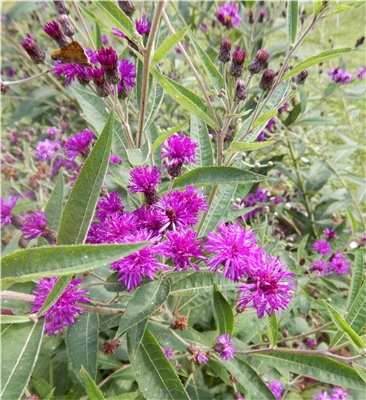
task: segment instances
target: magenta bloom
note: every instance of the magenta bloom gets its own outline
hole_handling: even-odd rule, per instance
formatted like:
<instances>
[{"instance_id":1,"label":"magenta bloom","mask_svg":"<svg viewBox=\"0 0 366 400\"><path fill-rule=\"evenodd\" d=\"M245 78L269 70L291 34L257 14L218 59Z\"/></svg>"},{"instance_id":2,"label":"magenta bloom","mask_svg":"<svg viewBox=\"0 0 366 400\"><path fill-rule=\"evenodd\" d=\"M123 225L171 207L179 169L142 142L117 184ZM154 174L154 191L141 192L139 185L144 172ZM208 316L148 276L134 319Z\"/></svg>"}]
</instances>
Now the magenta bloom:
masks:
<instances>
[{"instance_id":1,"label":"magenta bloom","mask_svg":"<svg viewBox=\"0 0 366 400\"><path fill-rule=\"evenodd\" d=\"M273 382L269 382L268 385L269 388L273 393L278 400L280 400L284 389L282 384L281 381L271 381Z\"/></svg>"},{"instance_id":2,"label":"magenta bloom","mask_svg":"<svg viewBox=\"0 0 366 400\"><path fill-rule=\"evenodd\" d=\"M152 204L156 202L158 198L156 193L155 188L161 181L161 174L159 168L155 166L152 167L151 171L149 171L149 166L139 167L135 168L130 172L130 176L131 184L127 186L131 193L144 193L147 204Z\"/></svg>"},{"instance_id":3,"label":"magenta bloom","mask_svg":"<svg viewBox=\"0 0 366 400\"><path fill-rule=\"evenodd\" d=\"M316 341L310 338L307 338L304 342L307 347L311 349L315 349L316 347Z\"/></svg>"},{"instance_id":4,"label":"magenta bloom","mask_svg":"<svg viewBox=\"0 0 366 400\"><path fill-rule=\"evenodd\" d=\"M341 275L345 274L349 272L350 265L349 264L343 256L341 252L337 252L331 259L329 263L330 269L334 272L340 275Z\"/></svg>"},{"instance_id":5,"label":"magenta bloom","mask_svg":"<svg viewBox=\"0 0 366 400\"><path fill-rule=\"evenodd\" d=\"M105 218L109 215L116 212L120 212L122 215L124 208L124 206L119 196L118 192L111 192L110 194L106 194L103 199L99 199L97 206L98 210L96 211L96 215L99 219L100 221L104 221Z\"/></svg>"},{"instance_id":6,"label":"magenta bloom","mask_svg":"<svg viewBox=\"0 0 366 400\"><path fill-rule=\"evenodd\" d=\"M118 84L120 85L128 91L137 85L135 81L136 77L136 68L134 64L130 62L126 59L121 59L121 60L119 64L119 69L121 76L121 82Z\"/></svg>"},{"instance_id":7,"label":"magenta bloom","mask_svg":"<svg viewBox=\"0 0 366 400\"><path fill-rule=\"evenodd\" d=\"M331 246L327 241L321 240L319 240L313 243L313 249L318 251L319 254L323 255L327 255L331 253Z\"/></svg>"},{"instance_id":8,"label":"magenta bloom","mask_svg":"<svg viewBox=\"0 0 366 400\"><path fill-rule=\"evenodd\" d=\"M331 230L328 228L324 228L326 229L322 232L325 234L326 238L328 241L334 238L336 239L338 238L337 234L335 230Z\"/></svg>"},{"instance_id":9,"label":"magenta bloom","mask_svg":"<svg viewBox=\"0 0 366 400\"><path fill-rule=\"evenodd\" d=\"M190 163L195 163L196 149L198 146L198 144L194 142L188 137L182 134L177 134L169 137L162 145L162 149L161 158L168 158L168 171L170 175L176 177L180 175L183 162Z\"/></svg>"},{"instance_id":10,"label":"magenta bloom","mask_svg":"<svg viewBox=\"0 0 366 400\"><path fill-rule=\"evenodd\" d=\"M215 256L207 263L211 271L216 272L222 265L223 269L223 276L234 281L238 281L245 276L248 276L252 270L258 268L257 260L261 258L263 250L257 245L258 239L254 232L250 229L246 230L239 224L228 224L220 223L218 226L219 233L211 232L207 233L207 240L204 249Z\"/></svg>"},{"instance_id":11,"label":"magenta bloom","mask_svg":"<svg viewBox=\"0 0 366 400\"><path fill-rule=\"evenodd\" d=\"M149 33L151 28L151 23L147 20L147 16L145 13L140 20L136 20L135 24L137 32L141 35L144 35L145 33Z\"/></svg>"},{"instance_id":12,"label":"magenta bloom","mask_svg":"<svg viewBox=\"0 0 366 400\"><path fill-rule=\"evenodd\" d=\"M173 353L173 349L169 348L167 348L161 347L162 350L167 359L172 360L174 360L173 354L171 353Z\"/></svg>"},{"instance_id":13,"label":"magenta bloom","mask_svg":"<svg viewBox=\"0 0 366 400\"><path fill-rule=\"evenodd\" d=\"M112 163L119 164L121 161L120 157L117 155L112 154L109 159L109 162Z\"/></svg>"},{"instance_id":14,"label":"magenta bloom","mask_svg":"<svg viewBox=\"0 0 366 400\"><path fill-rule=\"evenodd\" d=\"M189 266L197 271L199 270L198 265L192 262L191 258L195 258L202 261L207 261L203 254L202 250L200 246L202 239L196 240L196 232L191 230L183 230L177 231L167 232L166 235L167 240L157 246L159 253L168 258L171 258L175 266L174 271L186 271Z\"/></svg>"},{"instance_id":15,"label":"magenta bloom","mask_svg":"<svg viewBox=\"0 0 366 400\"><path fill-rule=\"evenodd\" d=\"M362 67L358 67L357 70L357 75L358 79L362 80L363 78L366 74L366 66Z\"/></svg>"},{"instance_id":16,"label":"magenta bloom","mask_svg":"<svg viewBox=\"0 0 366 400\"><path fill-rule=\"evenodd\" d=\"M102 47L101 49L97 51L96 57L98 61L104 69L106 77L107 82L111 84L117 84L121 78L120 73L117 67L118 59L117 53L112 47L106 48Z\"/></svg>"},{"instance_id":17,"label":"magenta bloom","mask_svg":"<svg viewBox=\"0 0 366 400\"><path fill-rule=\"evenodd\" d=\"M99 52L95 51L94 51L88 48L85 48L85 52L88 57L91 64L95 64L98 63L97 53Z\"/></svg>"},{"instance_id":18,"label":"magenta bloom","mask_svg":"<svg viewBox=\"0 0 366 400\"><path fill-rule=\"evenodd\" d=\"M126 38L126 36L119 28L113 27L111 31L111 33L115 36L123 38Z\"/></svg>"},{"instance_id":19,"label":"magenta bloom","mask_svg":"<svg viewBox=\"0 0 366 400\"><path fill-rule=\"evenodd\" d=\"M219 355L222 359L230 361L233 358L236 351L232 346L233 339L230 339L230 334L222 334L217 337L217 342L214 346L214 350L219 353Z\"/></svg>"},{"instance_id":20,"label":"magenta bloom","mask_svg":"<svg viewBox=\"0 0 366 400\"><path fill-rule=\"evenodd\" d=\"M154 274L160 269L168 269L168 267L157 261L156 252L154 245L151 245L111 264L111 269L116 270L121 277L119 281L123 283L128 292L139 286L143 278L147 276L151 281L154 280ZM150 232L144 231L139 231L125 237L124 243L128 243L154 240Z\"/></svg>"},{"instance_id":21,"label":"magenta bloom","mask_svg":"<svg viewBox=\"0 0 366 400\"><path fill-rule=\"evenodd\" d=\"M340 388L334 388L332 393L331 396L331 400L348 400L348 397L346 392L345 392Z\"/></svg>"},{"instance_id":22,"label":"magenta bloom","mask_svg":"<svg viewBox=\"0 0 366 400\"><path fill-rule=\"evenodd\" d=\"M241 17L239 15L239 10L234 4L230 3L220 6L216 15L217 18L226 28L230 29L239 25L241 21Z\"/></svg>"},{"instance_id":23,"label":"magenta bloom","mask_svg":"<svg viewBox=\"0 0 366 400\"><path fill-rule=\"evenodd\" d=\"M311 263L312 267L311 267L310 271L315 272L319 276L325 276L329 274L329 267L328 263L323 260L317 260Z\"/></svg>"},{"instance_id":24,"label":"magenta bloom","mask_svg":"<svg viewBox=\"0 0 366 400\"><path fill-rule=\"evenodd\" d=\"M91 68L86 66L82 66L77 64L70 64L66 63L56 62L53 68L54 72L56 76L65 76L65 85L70 86L76 77L80 84L85 85L89 83L91 79L90 74Z\"/></svg>"},{"instance_id":25,"label":"magenta bloom","mask_svg":"<svg viewBox=\"0 0 366 400\"><path fill-rule=\"evenodd\" d=\"M52 159L55 153L55 148L53 143L47 139L46 140L38 142L36 149L34 152L36 158L42 161L47 161Z\"/></svg>"},{"instance_id":26,"label":"magenta bloom","mask_svg":"<svg viewBox=\"0 0 366 400\"><path fill-rule=\"evenodd\" d=\"M11 217L12 210L14 207L18 199L18 197L11 195L10 194L9 199L8 203L4 198L1 198L1 222L3 230L7 225L11 224Z\"/></svg>"},{"instance_id":27,"label":"magenta bloom","mask_svg":"<svg viewBox=\"0 0 366 400\"><path fill-rule=\"evenodd\" d=\"M43 63L45 59L45 52L41 49L39 47L34 41L30 34L27 34L27 36L25 40L21 42L22 47L23 47L30 57L34 63L39 64L39 63Z\"/></svg>"},{"instance_id":28,"label":"magenta bloom","mask_svg":"<svg viewBox=\"0 0 366 400\"><path fill-rule=\"evenodd\" d=\"M161 229L162 225L161 221L159 217L152 207L147 205L145 205L134 211L134 214L137 220L136 223L136 229L143 229L147 230L151 233L153 237L160 237L160 233L159 230Z\"/></svg>"},{"instance_id":29,"label":"magenta bloom","mask_svg":"<svg viewBox=\"0 0 366 400\"><path fill-rule=\"evenodd\" d=\"M40 237L44 233L47 228L46 213L41 211L37 211L33 213L26 216L24 225L22 227L22 233L25 239L29 241L36 238Z\"/></svg>"},{"instance_id":30,"label":"magenta bloom","mask_svg":"<svg viewBox=\"0 0 366 400\"><path fill-rule=\"evenodd\" d=\"M256 309L259 318L263 317L266 312L270 316L276 311L280 309L285 309L291 300L294 291L292 287L296 285L293 273L284 269L284 264L280 261L279 257L274 257L268 254L257 254L258 259L257 262L258 268L250 273L246 284L238 286L238 292L244 294L237 300L239 306L243 309L250 306Z\"/></svg>"},{"instance_id":31,"label":"magenta bloom","mask_svg":"<svg viewBox=\"0 0 366 400\"><path fill-rule=\"evenodd\" d=\"M322 392L323 391L319 391L317 396L313 396L313 400L331 400L331 399L326 391Z\"/></svg>"},{"instance_id":32,"label":"magenta bloom","mask_svg":"<svg viewBox=\"0 0 366 400\"><path fill-rule=\"evenodd\" d=\"M95 134L91 131L86 129L67 139L65 145L65 153L70 159L75 160L79 152L85 159L89 153L89 146Z\"/></svg>"},{"instance_id":33,"label":"magenta bloom","mask_svg":"<svg viewBox=\"0 0 366 400\"><path fill-rule=\"evenodd\" d=\"M46 318L45 333L53 336L58 332L61 336L65 328L76 322L75 315L80 315L83 311L83 309L75 304L76 302L89 303L90 299L84 296L87 290L78 289L78 285L82 282L82 279L76 279L71 281L61 296L53 306L40 317ZM37 285L37 289L33 291L35 298L31 309L31 313L35 313L39 311L51 290L59 278L57 277L50 278L45 278L40 280Z\"/></svg>"},{"instance_id":34,"label":"magenta bloom","mask_svg":"<svg viewBox=\"0 0 366 400\"><path fill-rule=\"evenodd\" d=\"M58 128L54 127L52 127L47 129L47 133L50 139L54 138L58 135L59 131Z\"/></svg>"},{"instance_id":35,"label":"magenta bloom","mask_svg":"<svg viewBox=\"0 0 366 400\"><path fill-rule=\"evenodd\" d=\"M334 81L343 85L351 82L355 79L353 75L348 72L343 70L339 68L335 68L328 71L328 76L331 76L333 81Z\"/></svg>"}]
</instances>

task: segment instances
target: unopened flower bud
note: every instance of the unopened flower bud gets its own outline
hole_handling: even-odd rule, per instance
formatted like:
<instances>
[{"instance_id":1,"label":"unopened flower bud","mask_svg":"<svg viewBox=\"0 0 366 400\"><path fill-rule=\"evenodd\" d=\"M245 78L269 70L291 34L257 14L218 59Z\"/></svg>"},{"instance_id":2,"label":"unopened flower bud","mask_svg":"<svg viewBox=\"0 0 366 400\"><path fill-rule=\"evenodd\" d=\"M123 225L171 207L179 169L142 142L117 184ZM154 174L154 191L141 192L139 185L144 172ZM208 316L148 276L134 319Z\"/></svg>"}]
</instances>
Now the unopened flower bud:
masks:
<instances>
[{"instance_id":1,"label":"unopened flower bud","mask_svg":"<svg viewBox=\"0 0 366 400\"><path fill-rule=\"evenodd\" d=\"M244 64L246 53L245 51L241 51L239 45L236 50L233 54L232 59L232 63L230 69L230 74L234 77L238 77L244 74Z\"/></svg>"},{"instance_id":2,"label":"unopened flower bud","mask_svg":"<svg viewBox=\"0 0 366 400\"><path fill-rule=\"evenodd\" d=\"M40 48L38 46L33 40L31 36L27 33L27 38L23 41L21 43L22 46L28 54L34 63L37 64L44 63L45 57L45 52Z\"/></svg>"},{"instance_id":3,"label":"unopened flower bud","mask_svg":"<svg viewBox=\"0 0 366 400\"><path fill-rule=\"evenodd\" d=\"M253 12L251 11L249 11L248 14L248 19L250 24L253 24L254 22Z\"/></svg>"},{"instance_id":4,"label":"unopened flower bud","mask_svg":"<svg viewBox=\"0 0 366 400\"><path fill-rule=\"evenodd\" d=\"M292 345L293 348L298 348L300 346L300 342L297 340L295 340Z\"/></svg>"},{"instance_id":5,"label":"unopened flower bud","mask_svg":"<svg viewBox=\"0 0 366 400\"><path fill-rule=\"evenodd\" d=\"M72 40L67 36L64 33L61 29L57 21L56 20L52 20L51 22L46 23L44 27L44 31L58 44L60 48L64 48L71 44Z\"/></svg>"},{"instance_id":6,"label":"unopened flower bud","mask_svg":"<svg viewBox=\"0 0 366 400\"><path fill-rule=\"evenodd\" d=\"M68 17L67 14L59 14L58 17L58 22L61 24L64 34L69 37L72 38L75 33L75 29Z\"/></svg>"},{"instance_id":7,"label":"unopened flower bud","mask_svg":"<svg viewBox=\"0 0 366 400\"><path fill-rule=\"evenodd\" d=\"M3 315L14 315L14 313L9 309L1 309L0 314Z\"/></svg>"},{"instance_id":8,"label":"unopened flower bud","mask_svg":"<svg viewBox=\"0 0 366 400\"><path fill-rule=\"evenodd\" d=\"M255 74L259 72L264 66L267 62L270 56L268 52L262 49L259 49L254 59L249 63L248 68L251 74Z\"/></svg>"},{"instance_id":9,"label":"unopened flower bud","mask_svg":"<svg viewBox=\"0 0 366 400\"><path fill-rule=\"evenodd\" d=\"M291 88L294 92L297 88L297 85L296 84L292 84Z\"/></svg>"},{"instance_id":10,"label":"unopened flower bud","mask_svg":"<svg viewBox=\"0 0 366 400\"><path fill-rule=\"evenodd\" d=\"M244 81L240 79L238 79L236 85L236 99L240 101L243 100L245 100L247 97L247 93L246 86Z\"/></svg>"},{"instance_id":11,"label":"unopened flower bud","mask_svg":"<svg viewBox=\"0 0 366 400\"><path fill-rule=\"evenodd\" d=\"M306 259L304 258L302 258L302 260L301 258L299 262L300 266L302 266L306 263Z\"/></svg>"},{"instance_id":12,"label":"unopened flower bud","mask_svg":"<svg viewBox=\"0 0 366 400\"><path fill-rule=\"evenodd\" d=\"M122 0L124 1L118 1L118 4L120 8L127 16L131 17L134 13L136 9L136 5L134 1L126 0Z\"/></svg>"},{"instance_id":13,"label":"unopened flower bud","mask_svg":"<svg viewBox=\"0 0 366 400\"><path fill-rule=\"evenodd\" d=\"M258 162L257 162L253 165L257 168L260 168L261 166L262 165Z\"/></svg>"},{"instance_id":14,"label":"unopened flower bud","mask_svg":"<svg viewBox=\"0 0 366 400\"><path fill-rule=\"evenodd\" d=\"M299 72L296 76L296 83L299 84L304 84L306 80L308 75L308 71L307 70L303 70Z\"/></svg>"},{"instance_id":15,"label":"unopened flower bud","mask_svg":"<svg viewBox=\"0 0 366 400\"><path fill-rule=\"evenodd\" d=\"M104 354L110 354L108 355L114 354L121 343L119 339L112 339L112 340L105 342L102 345L102 349Z\"/></svg>"},{"instance_id":16,"label":"unopened flower bud","mask_svg":"<svg viewBox=\"0 0 366 400\"><path fill-rule=\"evenodd\" d=\"M289 334L288 330L283 330L283 335L286 339L289 335Z\"/></svg>"},{"instance_id":17,"label":"unopened flower bud","mask_svg":"<svg viewBox=\"0 0 366 400\"><path fill-rule=\"evenodd\" d=\"M261 9L259 15L258 22L261 23L263 22L267 15L267 13L265 9Z\"/></svg>"},{"instance_id":18,"label":"unopened flower bud","mask_svg":"<svg viewBox=\"0 0 366 400\"><path fill-rule=\"evenodd\" d=\"M357 48L358 47L364 43L365 37L366 36L362 36L358 39L357 39L355 47Z\"/></svg>"},{"instance_id":19,"label":"unopened flower bud","mask_svg":"<svg viewBox=\"0 0 366 400\"><path fill-rule=\"evenodd\" d=\"M228 62L231 58L232 41L231 40L227 38L224 38L221 40L219 53L218 58L218 59L224 63Z\"/></svg>"},{"instance_id":20,"label":"unopened flower bud","mask_svg":"<svg viewBox=\"0 0 366 400\"><path fill-rule=\"evenodd\" d=\"M260 81L259 86L263 91L268 91L272 88L274 81L275 77L275 73L274 71L270 69L269 69L264 70L264 71Z\"/></svg>"},{"instance_id":21,"label":"unopened flower bud","mask_svg":"<svg viewBox=\"0 0 366 400\"><path fill-rule=\"evenodd\" d=\"M269 213L270 211L269 207L268 206L264 206L263 208L263 212L265 213Z\"/></svg>"},{"instance_id":22,"label":"unopened flower bud","mask_svg":"<svg viewBox=\"0 0 366 400\"><path fill-rule=\"evenodd\" d=\"M55 6L59 14L69 14L70 12L70 8L66 1L67 0L53 0Z\"/></svg>"},{"instance_id":23,"label":"unopened flower bud","mask_svg":"<svg viewBox=\"0 0 366 400\"><path fill-rule=\"evenodd\" d=\"M274 163L271 161L269 161L267 165L270 167L273 167Z\"/></svg>"}]
</instances>

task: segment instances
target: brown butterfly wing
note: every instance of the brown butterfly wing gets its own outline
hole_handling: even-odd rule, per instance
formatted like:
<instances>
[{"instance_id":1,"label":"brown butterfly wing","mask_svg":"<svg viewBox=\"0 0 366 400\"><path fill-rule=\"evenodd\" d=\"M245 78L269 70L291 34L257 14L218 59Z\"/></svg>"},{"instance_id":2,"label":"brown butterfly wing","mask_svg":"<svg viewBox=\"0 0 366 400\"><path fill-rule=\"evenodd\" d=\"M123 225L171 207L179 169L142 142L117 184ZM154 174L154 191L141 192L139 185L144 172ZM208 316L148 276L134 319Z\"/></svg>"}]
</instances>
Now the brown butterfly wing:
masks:
<instances>
[{"instance_id":1,"label":"brown butterfly wing","mask_svg":"<svg viewBox=\"0 0 366 400\"><path fill-rule=\"evenodd\" d=\"M59 60L66 63L74 63L85 66L91 66L89 58L85 53L85 51L82 45L76 41L74 41L65 48L61 48L57 50L53 50L51 53L51 58L54 60Z\"/></svg>"}]
</instances>

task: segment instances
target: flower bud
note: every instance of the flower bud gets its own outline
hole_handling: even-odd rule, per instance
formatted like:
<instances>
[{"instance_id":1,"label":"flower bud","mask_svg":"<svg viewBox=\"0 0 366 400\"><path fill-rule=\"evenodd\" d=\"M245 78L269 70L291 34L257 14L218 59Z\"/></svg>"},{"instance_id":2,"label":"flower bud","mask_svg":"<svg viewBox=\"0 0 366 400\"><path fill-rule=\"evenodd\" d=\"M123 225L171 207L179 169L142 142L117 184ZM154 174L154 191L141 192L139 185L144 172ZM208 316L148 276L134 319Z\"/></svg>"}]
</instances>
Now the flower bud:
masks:
<instances>
[{"instance_id":1,"label":"flower bud","mask_svg":"<svg viewBox=\"0 0 366 400\"><path fill-rule=\"evenodd\" d=\"M299 84L304 84L306 80L308 75L308 71L307 70L303 70L299 72L296 76L296 83Z\"/></svg>"},{"instance_id":2,"label":"flower bud","mask_svg":"<svg viewBox=\"0 0 366 400\"><path fill-rule=\"evenodd\" d=\"M259 84L260 88L264 91L268 91L272 88L274 81L275 77L275 73L274 71L270 69L269 69L264 70L264 71Z\"/></svg>"},{"instance_id":3,"label":"flower bud","mask_svg":"<svg viewBox=\"0 0 366 400\"><path fill-rule=\"evenodd\" d=\"M27 33L27 38L23 41L21 43L22 46L28 54L34 63L37 64L44 63L45 57L45 52L40 48L38 46L33 40L31 36Z\"/></svg>"},{"instance_id":4,"label":"flower bud","mask_svg":"<svg viewBox=\"0 0 366 400\"><path fill-rule=\"evenodd\" d=\"M248 19L250 24L253 24L254 22L253 12L251 11L249 11L248 14Z\"/></svg>"},{"instance_id":5,"label":"flower bud","mask_svg":"<svg viewBox=\"0 0 366 400\"><path fill-rule=\"evenodd\" d=\"M106 48L102 47L97 53L96 56L98 61L102 66L104 70L107 82L111 84L117 84L121 79L121 75L118 69L118 57L116 51L112 47Z\"/></svg>"},{"instance_id":6,"label":"flower bud","mask_svg":"<svg viewBox=\"0 0 366 400\"><path fill-rule=\"evenodd\" d=\"M258 22L261 23L263 22L267 15L267 13L265 9L263 8L262 8L259 13L259 15Z\"/></svg>"},{"instance_id":7,"label":"flower bud","mask_svg":"<svg viewBox=\"0 0 366 400\"><path fill-rule=\"evenodd\" d=\"M110 354L108 355L114 354L121 343L119 339L112 339L112 340L105 342L102 345L102 349L104 354Z\"/></svg>"},{"instance_id":8,"label":"flower bud","mask_svg":"<svg viewBox=\"0 0 366 400\"><path fill-rule=\"evenodd\" d=\"M228 62L231 58L232 41L231 40L227 38L223 38L221 41L220 45L219 56L218 55L219 60L223 62L224 63Z\"/></svg>"},{"instance_id":9,"label":"flower bud","mask_svg":"<svg viewBox=\"0 0 366 400\"><path fill-rule=\"evenodd\" d=\"M366 36L362 36L358 39L357 39L355 47L357 48L358 47L364 43L365 37Z\"/></svg>"},{"instance_id":10,"label":"flower bud","mask_svg":"<svg viewBox=\"0 0 366 400\"><path fill-rule=\"evenodd\" d=\"M55 6L59 14L69 14L70 12L70 8L66 1L67 0L53 0Z\"/></svg>"},{"instance_id":11,"label":"flower bud","mask_svg":"<svg viewBox=\"0 0 366 400\"><path fill-rule=\"evenodd\" d=\"M245 100L247 97L247 93L246 86L244 81L240 79L238 79L236 85L236 96L235 98L240 101L243 100Z\"/></svg>"},{"instance_id":12,"label":"flower bud","mask_svg":"<svg viewBox=\"0 0 366 400\"><path fill-rule=\"evenodd\" d=\"M59 14L58 16L58 20L62 27L64 34L69 37L72 38L75 33L75 29L68 17L67 14Z\"/></svg>"},{"instance_id":13,"label":"flower bud","mask_svg":"<svg viewBox=\"0 0 366 400\"><path fill-rule=\"evenodd\" d=\"M232 59L232 63L230 69L230 74L234 77L238 77L244 74L244 63L246 55L246 52L240 50L240 46L238 46L236 51L233 54Z\"/></svg>"},{"instance_id":14,"label":"flower bud","mask_svg":"<svg viewBox=\"0 0 366 400\"><path fill-rule=\"evenodd\" d=\"M134 13L136 9L136 5L134 1L126 0L122 0L124 1L118 1L118 4L120 8L127 16L131 17Z\"/></svg>"},{"instance_id":15,"label":"flower bud","mask_svg":"<svg viewBox=\"0 0 366 400\"><path fill-rule=\"evenodd\" d=\"M72 41L69 37L64 34L56 20L52 20L51 22L46 23L44 27L44 31L54 40L56 41L60 48L64 48L68 46Z\"/></svg>"},{"instance_id":16,"label":"flower bud","mask_svg":"<svg viewBox=\"0 0 366 400\"><path fill-rule=\"evenodd\" d=\"M262 49L259 49L254 59L249 63L248 68L251 74L255 74L259 72L264 66L267 62L270 56L268 52Z\"/></svg>"},{"instance_id":17,"label":"flower bud","mask_svg":"<svg viewBox=\"0 0 366 400\"><path fill-rule=\"evenodd\" d=\"M103 67L99 68L97 67L92 68L94 69L90 68L90 76L94 83L96 88L96 91L99 97L106 97L108 96L110 91L107 82L105 78L105 75Z\"/></svg>"}]
</instances>

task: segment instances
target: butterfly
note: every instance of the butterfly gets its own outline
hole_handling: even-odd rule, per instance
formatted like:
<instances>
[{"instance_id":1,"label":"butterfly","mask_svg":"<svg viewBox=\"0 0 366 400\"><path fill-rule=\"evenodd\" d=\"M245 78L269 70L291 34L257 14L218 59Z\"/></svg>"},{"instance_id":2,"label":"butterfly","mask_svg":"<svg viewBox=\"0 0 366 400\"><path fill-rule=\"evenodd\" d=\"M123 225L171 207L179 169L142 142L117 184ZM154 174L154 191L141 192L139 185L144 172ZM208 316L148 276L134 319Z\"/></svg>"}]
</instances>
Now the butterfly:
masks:
<instances>
[{"instance_id":1,"label":"butterfly","mask_svg":"<svg viewBox=\"0 0 366 400\"><path fill-rule=\"evenodd\" d=\"M51 58L54 60L59 60L65 63L75 63L84 66L92 66L88 57L82 45L78 41L74 41L65 48L61 48L57 50L53 50L51 53Z\"/></svg>"}]
</instances>

